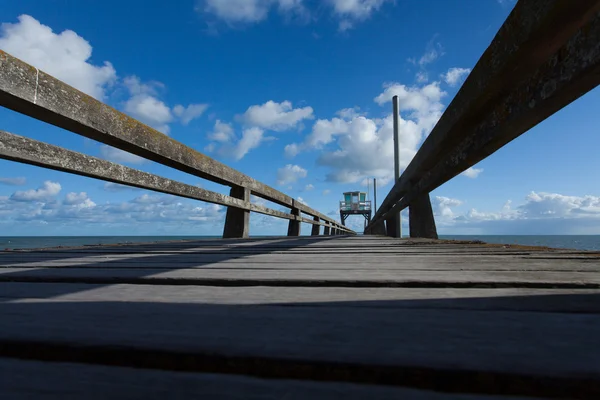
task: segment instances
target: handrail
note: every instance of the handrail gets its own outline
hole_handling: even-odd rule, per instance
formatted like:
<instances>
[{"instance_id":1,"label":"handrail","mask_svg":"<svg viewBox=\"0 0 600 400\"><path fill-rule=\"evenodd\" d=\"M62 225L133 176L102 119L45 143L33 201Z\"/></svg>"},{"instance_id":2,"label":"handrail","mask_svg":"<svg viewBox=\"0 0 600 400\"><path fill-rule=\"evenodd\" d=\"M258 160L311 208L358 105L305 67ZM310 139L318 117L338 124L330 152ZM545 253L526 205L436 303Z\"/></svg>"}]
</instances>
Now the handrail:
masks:
<instances>
[{"instance_id":1,"label":"handrail","mask_svg":"<svg viewBox=\"0 0 600 400\"><path fill-rule=\"evenodd\" d=\"M0 49L0 105L10 109L139 156L211 181L232 187L232 193L238 188L242 188L257 196L292 209L292 213L288 214L250 203L248 198L242 199L204 190L193 190L187 185L47 144L7 133L1 131L0 144L5 146L0 157L45 167L139 187L166 193L165 187L173 188L168 193L228 206L228 213L231 208L247 211L253 211L290 220L290 224L302 222L325 227L325 231L356 233L334 220L285 194L199 152L151 128L7 53ZM66 166L59 158L50 159L34 152L24 153L26 148L33 149L37 146L80 162L94 160L95 165L102 165L108 169L118 170L128 177L120 180L102 173L98 170L80 173L77 163ZM247 237L247 226L241 230L236 227L234 236ZM145 179L156 184L136 183L136 179ZM9 143L22 145L22 150L14 146L9 148ZM300 213L304 213L314 218L303 218ZM299 233L299 228L292 231Z\"/></svg>"},{"instance_id":2,"label":"handrail","mask_svg":"<svg viewBox=\"0 0 600 400\"><path fill-rule=\"evenodd\" d=\"M593 0L572 1L568 0L521 0L517 4L407 168L385 198L365 231L379 230L378 226L420 198L429 202L428 193L477 163L576 99L600 84L600 2Z\"/></svg>"}]
</instances>

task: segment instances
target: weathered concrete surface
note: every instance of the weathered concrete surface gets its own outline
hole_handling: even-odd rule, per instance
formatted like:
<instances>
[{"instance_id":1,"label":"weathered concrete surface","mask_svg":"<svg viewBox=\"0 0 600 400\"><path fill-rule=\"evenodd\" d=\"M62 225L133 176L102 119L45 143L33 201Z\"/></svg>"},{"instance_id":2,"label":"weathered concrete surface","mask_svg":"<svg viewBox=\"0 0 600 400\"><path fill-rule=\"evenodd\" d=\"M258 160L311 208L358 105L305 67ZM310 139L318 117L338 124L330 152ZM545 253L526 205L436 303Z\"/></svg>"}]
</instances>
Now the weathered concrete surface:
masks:
<instances>
[{"instance_id":1,"label":"weathered concrete surface","mask_svg":"<svg viewBox=\"0 0 600 400\"><path fill-rule=\"evenodd\" d=\"M323 235L328 236L330 235L330 229L331 229L328 223L326 223L328 224L324 226L324 230Z\"/></svg>"},{"instance_id":2,"label":"weathered concrete surface","mask_svg":"<svg viewBox=\"0 0 600 400\"><path fill-rule=\"evenodd\" d=\"M304 213L334 222L332 219L301 203L296 204L294 199L246 175L188 147L181 143L89 96L5 52L0 50L0 105L117 148L208 180L229 186L249 187L251 193L280 205L299 208Z\"/></svg>"},{"instance_id":3,"label":"weathered concrete surface","mask_svg":"<svg viewBox=\"0 0 600 400\"><path fill-rule=\"evenodd\" d=\"M223 238L249 238L249 228L250 212L239 208L228 207L226 214L225 224L224 225ZM245 202L250 202L250 189L241 187L235 186L230 189L230 197L237 198Z\"/></svg>"},{"instance_id":4,"label":"weathered concrete surface","mask_svg":"<svg viewBox=\"0 0 600 400\"><path fill-rule=\"evenodd\" d=\"M566 0L533 0L519 2L479 61L450 105L400 179L394 186L373 218L373 222L406 206L418 194L432 190L494 152L535 125L595 87L600 83L600 1L585 0L575 3ZM404 196L407 200L396 203Z\"/></svg>"},{"instance_id":5,"label":"weathered concrete surface","mask_svg":"<svg viewBox=\"0 0 600 400\"><path fill-rule=\"evenodd\" d=\"M429 193L423 193L409 204L409 220L410 238L421 238L438 239L436 227L430 199Z\"/></svg>"}]
</instances>

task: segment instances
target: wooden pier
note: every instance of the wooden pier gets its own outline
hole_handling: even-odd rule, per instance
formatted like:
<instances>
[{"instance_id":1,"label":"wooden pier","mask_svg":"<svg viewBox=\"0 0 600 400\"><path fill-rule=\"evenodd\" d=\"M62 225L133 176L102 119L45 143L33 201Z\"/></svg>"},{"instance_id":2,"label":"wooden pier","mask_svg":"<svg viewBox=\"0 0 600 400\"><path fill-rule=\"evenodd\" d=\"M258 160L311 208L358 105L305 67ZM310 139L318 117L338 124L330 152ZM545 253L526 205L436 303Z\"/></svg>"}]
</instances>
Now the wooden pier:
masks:
<instances>
[{"instance_id":1,"label":"wooden pier","mask_svg":"<svg viewBox=\"0 0 600 400\"><path fill-rule=\"evenodd\" d=\"M0 399L430 399L486 399L551 398L600 399L600 253L439 241L429 193L474 165L600 84L600 0L519 0L512 11L402 175L396 181L360 237L339 222L296 199L155 130L0 49L0 106L221 186L213 191L0 130L0 158L17 162L227 207L222 239L0 252ZM250 239L250 212L288 220L287 237ZM399 212L408 207L410 239L402 239L396 222ZM301 236L301 225L309 223L311 236Z\"/></svg>"},{"instance_id":2,"label":"wooden pier","mask_svg":"<svg viewBox=\"0 0 600 400\"><path fill-rule=\"evenodd\" d=\"M3 399L40 398L49 399L100 398L321 399L389 399L520 398L600 398L600 253L373 236L341 236L187 241L2 252L0 258L0 376Z\"/></svg>"}]
</instances>

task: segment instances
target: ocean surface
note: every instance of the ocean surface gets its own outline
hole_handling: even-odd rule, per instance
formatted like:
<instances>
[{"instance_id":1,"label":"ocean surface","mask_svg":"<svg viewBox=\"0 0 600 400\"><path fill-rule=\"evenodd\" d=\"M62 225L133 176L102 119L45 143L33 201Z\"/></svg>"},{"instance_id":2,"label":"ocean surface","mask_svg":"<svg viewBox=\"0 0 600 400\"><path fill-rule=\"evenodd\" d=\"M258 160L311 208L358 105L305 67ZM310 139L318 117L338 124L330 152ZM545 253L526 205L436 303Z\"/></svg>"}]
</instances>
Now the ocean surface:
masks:
<instances>
[{"instance_id":1,"label":"ocean surface","mask_svg":"<svg viewBox=\"0 0 600 400\"><path fill-rule=\"evenodd\" d=\"M63 247L105 244L150 242L174 240L190 240L217 237L215 236L86 236L75 236L65 237L57 236L35 237L6 237L0 236L0 250L5 249L36 248L65 246ZM585 250L593 250L600 251L600 235L439 235L443 239L470 240L480 240L487 243L514 244Z\"/></svg>"}]
</instances>

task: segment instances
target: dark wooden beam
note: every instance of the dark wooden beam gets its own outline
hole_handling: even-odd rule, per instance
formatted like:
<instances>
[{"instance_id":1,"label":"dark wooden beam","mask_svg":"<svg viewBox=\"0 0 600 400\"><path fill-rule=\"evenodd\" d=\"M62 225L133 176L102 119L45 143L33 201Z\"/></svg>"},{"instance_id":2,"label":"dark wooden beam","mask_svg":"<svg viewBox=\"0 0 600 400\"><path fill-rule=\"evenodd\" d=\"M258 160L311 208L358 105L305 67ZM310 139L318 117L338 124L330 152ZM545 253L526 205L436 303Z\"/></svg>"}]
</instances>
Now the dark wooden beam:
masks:
<instances>
[{"instance_id":1,"label":"dark wooden beam","mask_svg":"<svg viewBox=\"0 0 600 400\"><path fill-rule=\"evenodd\" d=\"M373 218L373 223L398 211L397 203L410 191L419 187L420 193L429 192L488 156L548 117L600 84L600 1L584 0L576 2L564 0L523 0L518 3L453 100L398 182L394 186ZM405 208L410 201L402 201Z\"/></svg>"}]
</instances>

